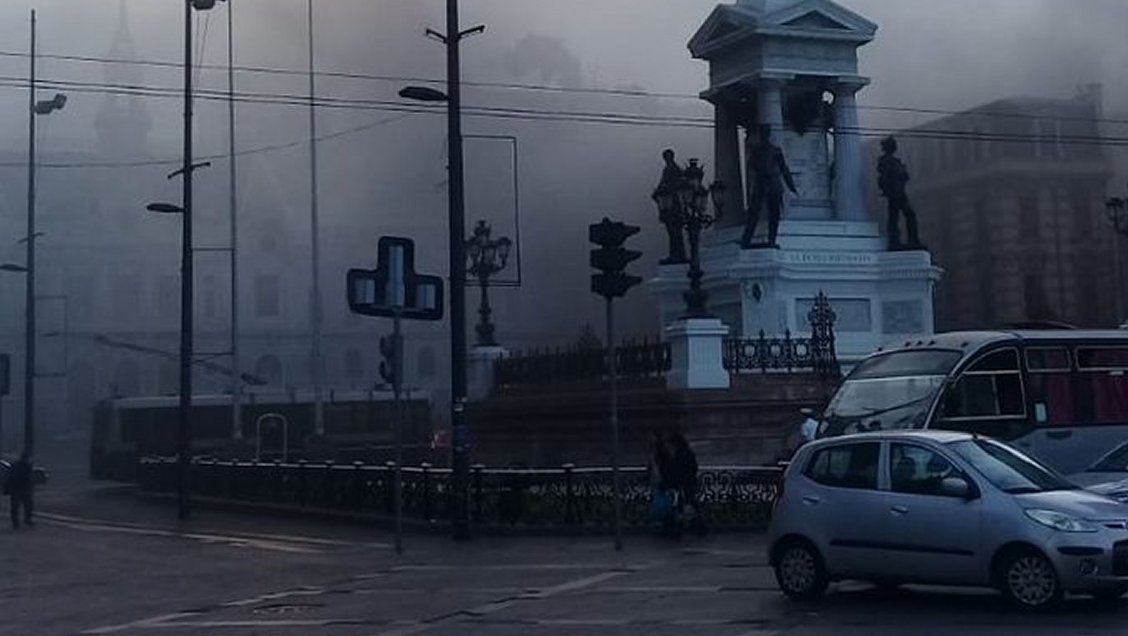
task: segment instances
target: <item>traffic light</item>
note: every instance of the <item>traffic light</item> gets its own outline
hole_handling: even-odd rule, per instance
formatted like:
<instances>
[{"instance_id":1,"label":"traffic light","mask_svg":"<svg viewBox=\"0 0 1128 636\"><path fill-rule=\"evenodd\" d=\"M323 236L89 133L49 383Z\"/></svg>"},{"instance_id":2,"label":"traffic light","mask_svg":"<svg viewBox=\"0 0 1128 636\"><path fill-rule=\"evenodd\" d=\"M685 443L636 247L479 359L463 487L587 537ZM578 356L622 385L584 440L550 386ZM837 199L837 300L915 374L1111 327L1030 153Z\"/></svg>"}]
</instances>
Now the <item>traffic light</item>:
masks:
<instances>
[{"instance_id":1,"label":"traffic light","mask_svg":"<svg viewBox=\"0 0 1128 636\"><path fill-rule=\"evenodd\" d=\"M385 383L391 386L398 386L399 377L398 372L399 367L397 357L396 336L389 336L381 337L379 345L380 352L383 359L380 364L379 371L381 376Z\"/></svg>"},{"instance_id":2,"label":"traffic light","mask_svg":"<svg viewBox=\"0 0 1128 636\"><path fill-rule=\"evenodd\" d=\"M602 222L589 226L589 240L600 247L591 251L590 264L600 272L592 275L591 290L609 300L623 296L632 288L643 281L640 277L629 275L624 271L627 265L641 257L641 252L623 248L626 239L640 231L640 227L627 225L621 222L613 222L605 217Z\"/></svg>"}]
</instances>

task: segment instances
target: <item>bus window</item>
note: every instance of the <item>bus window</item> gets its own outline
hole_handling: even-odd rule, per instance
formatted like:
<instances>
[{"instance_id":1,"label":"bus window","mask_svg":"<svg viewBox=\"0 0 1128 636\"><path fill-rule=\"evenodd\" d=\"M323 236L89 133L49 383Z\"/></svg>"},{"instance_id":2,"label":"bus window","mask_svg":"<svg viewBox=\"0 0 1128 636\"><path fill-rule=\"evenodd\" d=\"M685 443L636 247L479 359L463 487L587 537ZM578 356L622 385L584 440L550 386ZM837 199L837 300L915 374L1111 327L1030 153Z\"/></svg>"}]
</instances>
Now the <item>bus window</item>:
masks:
<instances>
[{"instance_id":1,"label":"bus window","mask_svg":"<svg viewBox=\"0 0 1128 636\"><path fill-rule=\"evenodd\" d=\"M1026 351L1027 369L1033 373L1059 371L1068 373L1071 369L1070 357L1067 347L1038 347L1036 348L1028 348Z\"/></svg>"},{"instance_id":2,"label":"bus window","mask_svg":"<svg viewBox=\"0 0 1128 636\"><path fill-rule=\"evenodd\" d=\"M1021 372L1019 371L1017 349L1006 349L989 355L969 368L945 394L943 417L948 420L1014 418L1024 418L1026 412Z\"/></svg>"},{"instance_id":3,"label":"bus window","mask_svg":"<svg viewBox=\"0 0 1128 636\"><path fill-rule=\"evenodd\" d=\"M1083 415L1082 423L1091 424L1128 423L1128 378L1125 373L1128 369L1128 348L1120 347L1077 347L1078 367L1080 371L1077 384L1078 402L1088 407Z\"/></svg>"}]
</instances>

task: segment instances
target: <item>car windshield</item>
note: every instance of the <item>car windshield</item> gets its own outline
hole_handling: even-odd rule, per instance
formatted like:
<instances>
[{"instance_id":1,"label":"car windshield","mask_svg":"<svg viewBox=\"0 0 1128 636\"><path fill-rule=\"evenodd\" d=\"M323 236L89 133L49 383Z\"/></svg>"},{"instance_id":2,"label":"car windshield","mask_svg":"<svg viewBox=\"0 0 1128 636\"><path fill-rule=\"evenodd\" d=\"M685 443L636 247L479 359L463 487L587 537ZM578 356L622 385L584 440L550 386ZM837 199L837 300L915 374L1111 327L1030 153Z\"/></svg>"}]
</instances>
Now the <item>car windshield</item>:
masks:
<instances>
[{"instance_id":1,"label":"car windshield","mask_svg":"<svg viewBox=\"0 0 1128 636\"><path fill-rule=\"evenodd\" d=\"M1128 472L1128 441L1118 447L1098 461L1098 462L1088 469L1089 472Z\"/></svg>"},{"instance_id":2,"label":"car windshield","mask_svg":"<svg viewBox=\"0 0 1128 636\"><path fill-rule=\"evenodd\" d=\"M1073 490L1078 488L1056 472L1021 453L1003 444L988 439L974 439L950 443L949 447L969 463L986 479L1001 490L1011 494L1020 494L1062 490Z\"/></svg>"},{"instance_id":3,"label":"car windshield","mask_svg":"<svg viewBox=\"0 0 1128 636\"><path fill-rule=\"evenodd\" d=\"M948 374L962 356L959 352L940 350L923 350L891 353L870 358L864 361L850 374L829 405L824 424L820 427L819 436L831 436L877 430L915 428L923 427L930 409Z\"/></svg>"}]
</instances>

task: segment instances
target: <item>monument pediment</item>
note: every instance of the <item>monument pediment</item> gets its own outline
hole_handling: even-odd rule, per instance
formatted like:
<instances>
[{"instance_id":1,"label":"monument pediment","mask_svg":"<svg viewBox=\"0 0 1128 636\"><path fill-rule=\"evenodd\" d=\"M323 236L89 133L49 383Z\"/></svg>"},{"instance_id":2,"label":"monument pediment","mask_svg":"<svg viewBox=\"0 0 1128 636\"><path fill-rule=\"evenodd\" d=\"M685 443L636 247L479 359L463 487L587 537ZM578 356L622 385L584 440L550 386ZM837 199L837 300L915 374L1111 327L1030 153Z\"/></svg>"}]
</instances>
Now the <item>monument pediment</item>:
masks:
<instances>
[{"instance_id":1,"label":"monument pediment","mask_svg":"<svg viewBox=\"0 0 1128 636\"><path fill-rule=\"evenodd\" d=\"M781 8L778 4L759 9L753 4L718 5L688 44L694 57L709 59L714 54L749 38L778 36L853 41L860 44L873 40L878 25L830 0L797 0Z\"/></svg>"},{"instance_id":2,"label":"monument pediment","mask_svg":"<svg viewBox=\"0 0 1128 636\"><path fill-rule=\"evenodd\" d=\"M718 5L691 39L688 46L693 56L698 58L707 57L712 52L754 35L758 22L759 14L744 7L736 5Z\"/></svg>"},{"instance_id":3,"label":"monument pediment","mask_svg":"<svg viewBox=\"0 0 1128 636\"><path fill-rule=\"evenodd\" d=\"M760 22L759 32L767 34L781 34L810 35L816 37L820 35L847 36L863 41L867 41L873 38L877 30L877 25L858 14L845 8L830 0L803 0L790 6L764 15Z\"/></svg>"}]
</instances>

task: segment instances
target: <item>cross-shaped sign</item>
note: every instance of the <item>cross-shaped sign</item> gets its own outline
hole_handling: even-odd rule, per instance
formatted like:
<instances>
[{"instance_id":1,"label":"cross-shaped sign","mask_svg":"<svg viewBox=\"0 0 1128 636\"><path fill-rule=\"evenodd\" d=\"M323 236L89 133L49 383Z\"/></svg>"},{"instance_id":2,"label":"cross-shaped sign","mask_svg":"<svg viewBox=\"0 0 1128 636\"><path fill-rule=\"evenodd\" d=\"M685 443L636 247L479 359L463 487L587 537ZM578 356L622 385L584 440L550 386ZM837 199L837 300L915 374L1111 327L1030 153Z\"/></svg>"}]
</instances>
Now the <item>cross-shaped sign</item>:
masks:
<instances>
[{"instance_id":1,"label":"cross-shaped sign","mask_svg":"<svg viewBox=\"0 0 1128 636\"><path fill-rule=\"evenodd\" d=\"M440 277L417 274L414 269L414 242L410 239L395 237L384 237L379 240L377 270L352 269L347 274L348 303L351 311L362 315L384 317L397 317L410 320L441 320L443 316L443 281Z\"/></svg>"}]
</instances>

